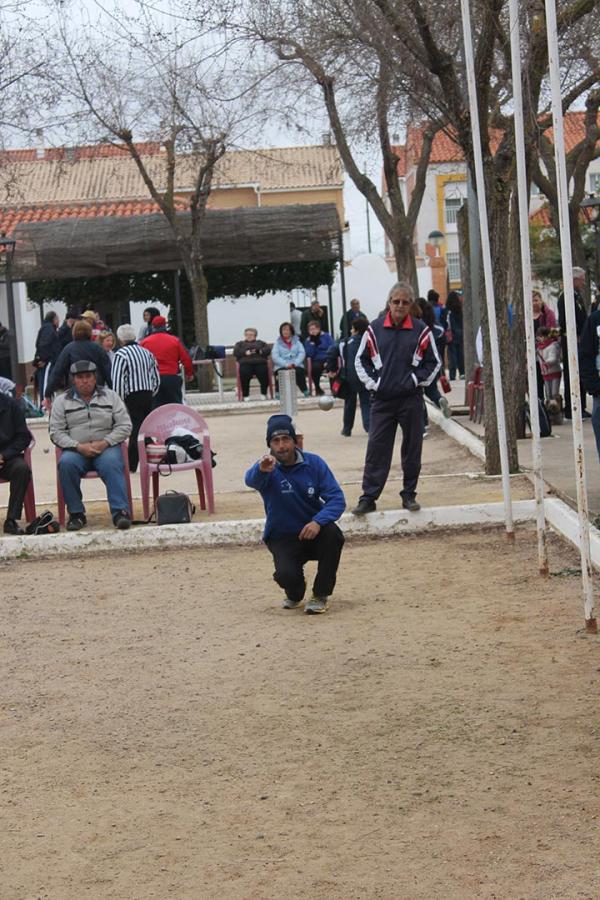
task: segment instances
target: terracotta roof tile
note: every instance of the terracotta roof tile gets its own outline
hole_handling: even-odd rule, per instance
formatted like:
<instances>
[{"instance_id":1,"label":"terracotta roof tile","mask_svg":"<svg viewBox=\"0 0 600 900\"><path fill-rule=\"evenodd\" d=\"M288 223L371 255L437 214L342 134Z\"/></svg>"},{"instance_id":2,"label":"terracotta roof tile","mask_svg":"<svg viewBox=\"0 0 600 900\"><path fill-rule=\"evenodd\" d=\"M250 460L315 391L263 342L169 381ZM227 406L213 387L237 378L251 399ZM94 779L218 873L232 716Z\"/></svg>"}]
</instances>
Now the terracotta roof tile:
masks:
<instances>
[{"instance_id":1,"label":"terracotta roof tile","mask_svg":"<svg viewBox=\"0 0 600 900\"><path fill-rule=\"evenodd\" d=\"M98 217L142 215L154 214L160 211L157 205L150 201L102 204L61 205L43 206L0 207L0 234L11 234L17 225L25 223L54 221L71 218L94 218ZM185 204L181 204L182 210Z\"/></svg>"},{"instance_id":2,"label":"terracotta roof tile","mask_svg":"<svg viewBox=\"0 0 600 900\"><path fill-rule=\"evenodd\" d=\"M433 141L430 160L431 164L454 162L464 162L464 155L455 138L455 133L451 128L436 133ZM410 162L405 162L403 167L399 164L398 172L400 177L404 176L410 167L416 166L422 147L424 126L409 126L406 144L395 148L397 152L404 149L408 155ZM564 118L565 147L568 153L584 136L585 112L568 112ZM491 132L491 147L493 153L497 148L502 136L502 131ZM550 126L545 133L552 140L553 130Z\"/></svg>"}]
</instances>

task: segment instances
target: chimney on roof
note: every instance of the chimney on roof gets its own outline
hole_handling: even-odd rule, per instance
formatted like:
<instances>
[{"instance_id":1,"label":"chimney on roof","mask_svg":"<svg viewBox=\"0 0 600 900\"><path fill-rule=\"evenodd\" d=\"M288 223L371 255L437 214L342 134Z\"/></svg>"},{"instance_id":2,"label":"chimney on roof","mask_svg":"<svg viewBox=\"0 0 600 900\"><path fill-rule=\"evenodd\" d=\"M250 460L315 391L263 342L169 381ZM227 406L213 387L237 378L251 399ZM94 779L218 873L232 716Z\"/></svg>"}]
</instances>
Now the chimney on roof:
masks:
<instances>
[{"instance_id":1,"label":"chimney on roof","mask_svg":"<svg viewBox=\"0 0 600 900\"><path fill-rule=\"evenodd\" d=\"M45 155L44 140L44 133L42 128L38 128L35 132L35 136L36 156L37 159L44 159Z\"/></svg>"},{"instance_id":2,"label":"chimney on roof","mask_svg":"<svg viewBox=\"0 0 600 900\"><path fill-rule=\"evenodd\" d=\"M324 132L322 135L322 141L323 145L327 146L331 146L332 142L331 135L329 131L328 132Z\"/></svg>"}]
</instances>

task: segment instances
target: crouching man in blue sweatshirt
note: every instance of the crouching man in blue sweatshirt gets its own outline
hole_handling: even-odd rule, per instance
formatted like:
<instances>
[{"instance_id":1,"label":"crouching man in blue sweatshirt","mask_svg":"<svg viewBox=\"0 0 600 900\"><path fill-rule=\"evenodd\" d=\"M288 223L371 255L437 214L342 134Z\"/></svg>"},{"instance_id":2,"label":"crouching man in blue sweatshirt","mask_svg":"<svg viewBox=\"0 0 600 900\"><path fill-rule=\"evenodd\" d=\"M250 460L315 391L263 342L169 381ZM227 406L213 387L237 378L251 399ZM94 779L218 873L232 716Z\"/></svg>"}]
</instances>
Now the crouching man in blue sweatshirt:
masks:
<instances>
[{"instance_id":1,"label":"crouching man in blue sweatshirt","mask_svg":"<svg viewBox=\"0 0 600 900\"><path fill-rule=\"evenodd\" d=\"M305 614L324 614L335 585L344 537L336 522L346 508L344 494L325 461L317 455L299 450L296 444L296 434L291 418L280 413L270 417L267 424L267 444L270 451L249 469L244 477L246 485L259 491L265 505L266 521L263 538L273 557L275 566L274 579L285 591L283 609L294 609L302 603L306 588L303 568L308 560L318 560L318 568L313 587L313 597L305 604Z\"/></svg>"}]
</instances>

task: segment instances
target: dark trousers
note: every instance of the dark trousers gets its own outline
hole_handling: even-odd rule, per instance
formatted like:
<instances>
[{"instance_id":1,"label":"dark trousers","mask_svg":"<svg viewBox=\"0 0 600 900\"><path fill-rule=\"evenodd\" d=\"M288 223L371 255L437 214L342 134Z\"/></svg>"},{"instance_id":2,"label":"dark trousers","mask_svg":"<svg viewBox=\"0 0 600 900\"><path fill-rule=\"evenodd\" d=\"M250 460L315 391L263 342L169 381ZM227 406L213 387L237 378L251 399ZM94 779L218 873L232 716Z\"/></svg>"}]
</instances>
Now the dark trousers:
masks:
<instances>
[{"instance_id":1,"label":"dark trousers","mask_svg":"<svg viewBox=\"0 0 600 900\"><path fill-rule=\"evenodd\" d=\"M317 395L321 395L324 393L320 385L320 379L322 375L324 367L324 361L320 361L312 360L311 373L312 380L315 387L315 392Z\"/></svg>"},{"instance_id":2,"label":"dark trousers","mask_svg":"<svg viewBox=\"0 0 600 900\"><path fill-rule=\"evenodd\" d=\"M266 395L268 388L268 364L265 362L258 365L242 361L240 364L240 379L243 397L249 396L250 382L253 376L257 378L260 388L260 393Z\"/></svg>"},{"instance_id":3,"label":"dark trousers","mask_svg":"<svg viewBox=\"0 0 600 900\"><path fill-rule=\"evenodd\" d=\"M313 586L313 595L320 597L328 597L334 590L339 563L344 541L343 533L334 522L322 527L317 537L312 540L300 540L295 534L267 541L267 546L273 556L275 567L273 578L280 585L291 600L298 601L304 597L306 586L303 569L308 560L318 560L318 567Z\"/></svg>"},{"instance_id":4,"label":"dark trousers","mask_svg":"<svg viewBox=\"0 0 600 900\"><path fill-rule=\"evenodd\" d=\"M423 396L420 390L413 394L392 399L378 398L376 394L372 397L369 434L362 485L363 497L374 501L378 499L386 483L391 465L397 427L402 428L401 463L404 477L403 488L400 493L403 498L415 498L418 479L420 473L423 436Z\"/></svg>"},{"instance_id":5,"label":"dark trousers","mask_svg":"<svg viewBox=\"0 0 600 900\"><path fill-rule=\"evenodd\" d=\"M0 470L0 479L10 483L9 497L6 519L20 520L22 514L24 498L31 480L32 474L22 455L7 460Z\"/></svg>"},{"instance_id":6,"label":"dark trousers","mask_svg":"<svg viewBox=\"0 0 600 900\"><path fill-rule=\"evenodd\" d=\"M138 435L142 422L152 409L153 396L151 391L137 391L129 393L125 399L125 403L131 419L132 425L132 431L129 439L128 452L129 467L131 472L136 472L139 463L139 459L137 441Z\"/></svg>"},{"instance_id":7,"label":"dark trousers","mask_svg":"<svg viewBox=\"0 0 600 900\"><path fill-rule=\"evenodd\" d=\"M348 385L347 389L349 392L344 401L343 424L343 432L348 435L351 434L355 419L357 400L359 399L362 422L365 432L369 432L370 416L370 408L371 400L369 392L364 389L356 389Z\"/></svg>"},{"instance_id":8,"label":"dark trousers","mask_svg":"<svg viewBox=\"0 0 600 900\"><path fill-rule=\"evenodd\" d=\"M568 418L572 418L571 400L570 373L568 359L568 352L566 340L561 340L563 363L564 395L564 415ZM586 409L586 392L580 381L580 385L581 407L582 411Z\"/></svg>"},{"instance_id":9,"label":"dark trousers","mask_svg":"<svg viewBox=\"0 0 600 900\"><path fill-rule=\"evenodd\" d=\"M306 376L304 368L300 367L294 367L296 384L299 390L304 393L306 390ZM276 390L279 390L278 383L278 370L275 374Z\"/></svg>"},{"instance_id":10,"label":"dark trousers","mask_svg":"<svg viewBox=\"0 0 600 900\"><path fill-rule=\"evenodd\" d=\"M182 404L182 378L178 375L160 375L160 384L158 393L153 397L152 404L152 409L155 409L163 405L171 403Z\"/></svg>"},{"instance_id":11,"label":"dark trousers","mask_svg":"<svg viewBox=\"0 0 600 900\"><path fill-rule=\"evenodd\" d=\"M460 375L464 375L464 362L463 339L462 334L458 335L455 334L452 341L447 344L449 375L450 380L456 380L457 370Z\"/></svg>"}]
</instances>

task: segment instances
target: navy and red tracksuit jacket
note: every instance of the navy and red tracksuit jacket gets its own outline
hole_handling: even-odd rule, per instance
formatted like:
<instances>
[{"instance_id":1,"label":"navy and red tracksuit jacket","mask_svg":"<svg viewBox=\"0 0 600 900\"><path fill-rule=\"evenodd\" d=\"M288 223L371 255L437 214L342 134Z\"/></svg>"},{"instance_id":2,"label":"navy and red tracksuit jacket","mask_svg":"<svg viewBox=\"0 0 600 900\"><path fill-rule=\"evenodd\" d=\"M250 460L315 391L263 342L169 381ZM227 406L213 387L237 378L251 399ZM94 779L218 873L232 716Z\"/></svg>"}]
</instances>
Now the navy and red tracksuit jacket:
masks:
<instances>
[{"instance_id":1,"label":"navy and red tracksuit jacket","mask_svg":"<svg viewBox=\"0 0 600 900\"><path fill-rule=\"evenodd\" d=\"M407 315L399 327L393 324L389 311L372 321L364 333L356 357L355 366L358 376L367 389L372 392L375 398L390 399L413 395L433 382L441 367L441 362L431 330L422 320Z\"/></svg>"}]
</instances>

